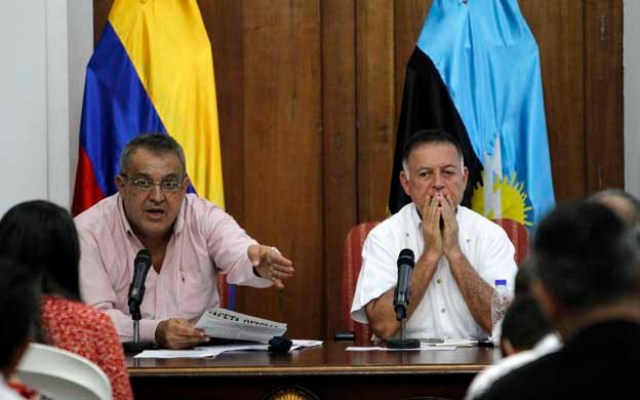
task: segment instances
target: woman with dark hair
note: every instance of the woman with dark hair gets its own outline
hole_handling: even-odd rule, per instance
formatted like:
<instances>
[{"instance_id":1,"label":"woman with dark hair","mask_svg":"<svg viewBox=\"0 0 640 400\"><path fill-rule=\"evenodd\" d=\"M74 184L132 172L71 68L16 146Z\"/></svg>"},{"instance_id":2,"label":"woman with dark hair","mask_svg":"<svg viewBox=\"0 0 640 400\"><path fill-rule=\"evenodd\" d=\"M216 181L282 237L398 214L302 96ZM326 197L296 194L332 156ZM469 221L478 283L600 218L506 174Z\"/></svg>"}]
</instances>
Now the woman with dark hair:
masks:
<instances>
[{"instance_id":1,"label":"woman with dark hair","mask_svg":"<svg viewBox=\"0 0 640 400\"><path fill-rule=\"evenodd\" d=\"M111 382L114 399L133 399L132 391L119 338L109 316L80 301L80 295L78 271L80 252L77 232L73 220L65 209L47 201L38 200L21 203L10 209L0 221L0 254L13 258L26 267L39 284L42 295L40 324L37 336L40 341L73 352L90 360L99 366L107 375Z\"/></svg>"}]
</instances>

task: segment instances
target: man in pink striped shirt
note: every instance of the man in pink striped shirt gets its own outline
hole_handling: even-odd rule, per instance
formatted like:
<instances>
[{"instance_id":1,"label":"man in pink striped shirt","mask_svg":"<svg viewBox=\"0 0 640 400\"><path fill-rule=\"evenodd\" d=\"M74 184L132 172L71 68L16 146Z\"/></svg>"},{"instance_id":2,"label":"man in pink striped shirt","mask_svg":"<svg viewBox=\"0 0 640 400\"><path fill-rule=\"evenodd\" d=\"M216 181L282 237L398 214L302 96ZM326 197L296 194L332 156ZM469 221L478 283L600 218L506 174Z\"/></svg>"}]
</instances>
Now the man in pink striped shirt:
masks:
<instances>
[{"instance_id":1,"label":"man in pink striped shirt","mask_svg":"<svg viewBox=\"0 0 640 400\"><path fill-rule=\"evenodd\" d=\"M75 218L81 245L81 259L80 274L82 294L86 302L106 312L112 319L123 342L133 338L133 326L128 310L128 291L133 275L135 257L139 250L146 248L152 255L153 267L147 275L145 296L141 304L140 341L154 341L162 347L177 349L191 347L209 339L203 332L192 325L206 309L220 305L215 276L223 273L229 283L261 287L275 286L283 288L282 279L291 277L294 271L292 263L273 247L261 245L247 235L234 219L213 203L186 192L189 184L183 150L175 140L166 134L141 135L133 140L124 148L121 158L120 174L116 179L118 193L101 201Z\"/></svg>"}]
</instances>

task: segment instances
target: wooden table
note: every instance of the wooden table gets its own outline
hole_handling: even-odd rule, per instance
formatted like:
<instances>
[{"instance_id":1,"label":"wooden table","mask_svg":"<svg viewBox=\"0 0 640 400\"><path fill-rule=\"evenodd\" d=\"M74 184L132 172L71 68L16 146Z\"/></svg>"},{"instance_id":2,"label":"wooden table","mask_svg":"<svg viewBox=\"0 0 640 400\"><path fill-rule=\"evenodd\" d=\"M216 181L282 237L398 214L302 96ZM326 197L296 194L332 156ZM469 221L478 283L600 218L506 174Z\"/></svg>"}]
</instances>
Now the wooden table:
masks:
<instances>
[{"instance_id":1,"label":"wooden table","mask_svg":"<svg viewBox=\"0 0 640 400\"><path fill-rule=\"evenodd\" d=\"M346 347L352 343L338 342L325 342L324 346L301 350L282 355L276 355L265 352L226 353L211 359L126 359L136 399L343 399L403 399L421 396L433 396L450 399L462 398L469 384L477 372L493 362L500 355L497 349L482 347L459 348L454 351L375 352L346 352Z\"/></svg>"}]
</instances>

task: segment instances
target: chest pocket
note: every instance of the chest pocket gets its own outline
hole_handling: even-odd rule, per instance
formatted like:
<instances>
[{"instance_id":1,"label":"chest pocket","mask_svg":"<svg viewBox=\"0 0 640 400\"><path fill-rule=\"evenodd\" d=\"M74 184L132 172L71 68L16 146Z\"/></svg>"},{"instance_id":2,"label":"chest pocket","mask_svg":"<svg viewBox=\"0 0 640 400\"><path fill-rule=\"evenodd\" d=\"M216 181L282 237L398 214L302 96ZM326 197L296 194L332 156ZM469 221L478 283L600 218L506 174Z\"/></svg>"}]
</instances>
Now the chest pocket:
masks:
<instances>
[{"instance_id":1,"label":"chest pocket","mask_svg":"<svg viewBox=\"0 0 640 400\"><path fill-rule=\"evenodd\" d=\"M178 303L178 308L183 318L192 319L200 316L205 309L211 304L213 295L212 290L212 285L214 284L213 273L213 268L210 266L192 265L194 266L181 267L179 271L178 282L178 292L179 296Z\"/></svg>"}]
</instances>

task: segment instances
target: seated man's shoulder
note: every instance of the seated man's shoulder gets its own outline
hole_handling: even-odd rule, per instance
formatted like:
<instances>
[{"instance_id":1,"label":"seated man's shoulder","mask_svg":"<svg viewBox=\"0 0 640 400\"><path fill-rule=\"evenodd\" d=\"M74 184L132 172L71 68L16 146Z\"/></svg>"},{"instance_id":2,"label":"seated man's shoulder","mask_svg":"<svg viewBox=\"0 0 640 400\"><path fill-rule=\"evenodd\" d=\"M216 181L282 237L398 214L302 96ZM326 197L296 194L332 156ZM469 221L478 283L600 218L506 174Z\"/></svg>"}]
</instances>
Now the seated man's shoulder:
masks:
<instances>
[{"instance_id":1,"label":"seated man's shoulder","mask_svg":"<svg viewBox=\"0 0 640 400\"><path fill-rule=\"evenodd\" d=\"M465 206L459 205L457 211L459 218L472 223L479 224L490 224L493 222L486 217L475 210L472 209Z\"/></svg>"},{"instance_id":2,"label":"seated man's shoulder","mask_svg":"<svg viewBox=\"0 0 640 400\"><path fill-rule=\"evenodd\" d=\"M415 208L410 204L405 206L395 214L389 216L381 221L371 229L367 235L367 239L375 239L382 240L386 242L390 239L395 238L399 235L399 232L404 230L412 223L411 218L411 209L415 213Z\"/></svg>"},{"instance_id":3,"label":"seated man's shoulder","mask_svg":"<svg viewBox=\"0 0 640 400\"><path fill-rule=\"evenodd\" d=\"M469 398L476 398L481 393L485 391L496 381L510 372L535 359L533 352L529 350L526 350L501 359L496 363L483 370L476 376L469 389Z\"/></svg>"},{"instance_id":4,"label":"seated man's shoulder","mask_svg":"<svg viewBox=\"0 0 640 400\"><path fill-rule=\"evenodd\" d=\"M562 375L557 353L551 353L517 367L496 380L490 387L480 398L484 399L509 398L537 398L543 394L555 393L554 387L558 385L558 377ZM525 392L522 388L526 388Z\"/></svg>"},{"instance_id":5,"label":"seated man's shoulder","mask_svg":"<svg viewBox=\"0 0 640 400\"><path fill-rule=\"evenodd\" d=\"M468 230L477 233L499 234L504 233L504 230L496 223L476 211L464 206L459 206L458 211L460 228Z\"/></svg>"},{"instance_id":6,"label":"seated man's shoulder","mask_svg":"<svg viewBox=\"0 0 640 400\"><path fill-rule=\"evenodd\" d=\"M222 208L207 199L192 193L187 193L184 198L184 209L187 214L192 214L199 215L203 214L207 212L224 212Z\"/></svg>"},{"instance_id":7,"label":"seated man's shoulder","mask_svg":"<svg viewBox=\"0 0 640 400\"><path fill-rule=\"evenodd\" d=\"M101 200L75 217L74 218L74 222L80 234L84 231L94 231L104 229L111 229L109 223L117 213L117 195L113 195Z\"/></svg>"},{"instance_id":8,"label":"seated man's shoulder","mask_svg":"<svg viewBox=\"0 0 640 400\"><path fill-rule=\"evenodd\" d=\"M219 228L226 229L231 226L236 227L237 223L234 218L219 206L205 198L190 193L185 195L184 201L178 219L183 221L189 227L208 231L215 230Z\"/></svg>"},{"instance_id":9,"label":"seated man's shoulder","mask_svg":"<svg viewBox=\"0 0 640 400\"><path fill-rule=\"evenodd\" d=\"M379 225L390 226L407 227L407 225L418 225L420 221L420 217L418 211L416 207L413 203L409 203L401 208L399 211L391 215L382 221Z\"/></svg>"}]
</instances>

